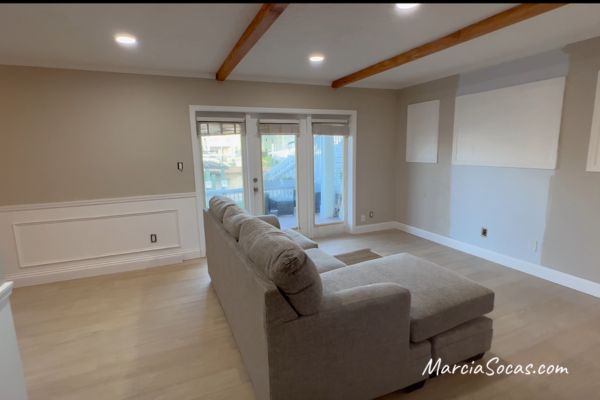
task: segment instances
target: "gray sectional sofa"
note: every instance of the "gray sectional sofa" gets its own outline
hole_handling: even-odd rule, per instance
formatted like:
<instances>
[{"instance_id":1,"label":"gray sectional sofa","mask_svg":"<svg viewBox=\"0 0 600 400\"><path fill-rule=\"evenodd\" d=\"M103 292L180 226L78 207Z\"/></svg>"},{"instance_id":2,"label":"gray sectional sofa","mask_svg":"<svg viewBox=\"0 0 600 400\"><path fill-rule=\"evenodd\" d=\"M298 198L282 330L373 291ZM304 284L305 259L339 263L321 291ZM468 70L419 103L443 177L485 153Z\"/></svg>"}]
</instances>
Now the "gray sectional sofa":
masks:
<instances>
[{"instance_id":1,"label":"gray sectional sofa","mask_svg":"<svg viewBox=\"0 0 600 400\"><path fill-rule=\"evenodd\" d=\"M213 285L238 345L258 399L369 399L419 384L429 377L422 373L430 359L441 358L443 363L452 364L480 356L491 347L492 321L483 315L493 310L494 292L433 263L404 253L348 266L320 249L315 242L294 231L281 231L276 216L253 217L224 197L213 197L204 213L208 268Z\"/></svg>"}]
</instances>

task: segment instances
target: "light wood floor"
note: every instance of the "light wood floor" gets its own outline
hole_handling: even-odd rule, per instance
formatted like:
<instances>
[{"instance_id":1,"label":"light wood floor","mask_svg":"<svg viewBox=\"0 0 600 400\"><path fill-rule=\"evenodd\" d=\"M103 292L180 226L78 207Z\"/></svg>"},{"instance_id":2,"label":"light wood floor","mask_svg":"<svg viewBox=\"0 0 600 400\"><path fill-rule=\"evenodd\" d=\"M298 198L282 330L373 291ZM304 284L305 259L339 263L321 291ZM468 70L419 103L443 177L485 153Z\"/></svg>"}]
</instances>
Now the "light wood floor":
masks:
<instances>
[{"instance_id":1,"label":"light wood floor","mask_svg":"<svg viewBox=\"0 0 600 400\"><path fill-rule=\"evenodd\" d=\"M31 400L210 399L254 399L253 392L238 351L210 282L204 259L176 265L146 270L16 289L11 300ZM409 394L393 393L384 399L600 399L600 300L397 231L323 239L320 247L333 254L369 247L383 255L406 252L431 260L492 288L496 293L496 308L492 314L495 330L492 350L482 362L495 355L505 363L561 364L569 369L569 375L539 376L442 376L428 381L424 388Z\"/></svg>"}]
</instances>

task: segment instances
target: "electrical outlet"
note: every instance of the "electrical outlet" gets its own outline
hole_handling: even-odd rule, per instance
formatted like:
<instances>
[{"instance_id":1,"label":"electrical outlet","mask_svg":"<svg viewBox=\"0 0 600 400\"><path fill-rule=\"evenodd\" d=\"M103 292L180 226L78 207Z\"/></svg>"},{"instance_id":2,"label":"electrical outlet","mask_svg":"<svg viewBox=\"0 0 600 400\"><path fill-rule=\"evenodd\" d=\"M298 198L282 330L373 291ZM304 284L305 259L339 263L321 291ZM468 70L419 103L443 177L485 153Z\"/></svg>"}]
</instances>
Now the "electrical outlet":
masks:
<instances>
[{"instance_id":1,"label":"electrical outlet","mask_svg":"<svg viewBox=\"0 0 600 400\"><path fill-rule=\"evenodd\" d=\"M374 216L374 211L369 211L369 218L373 218Z\"/></svg>"},{"instance_id":2,"label":"electrical outlet","mask_svg":"<svg viewBox=\"0 0 600 400\"><path fill-rule=\"evenodd\" d=\"M481 236L483 237L487 237L488 235L488 229L486 227L482 227L481 230Z\"/></svg>"},{"instance_id":3,"label":"electrical outlet","mask_svg":"<svg viewBox=\"0 0 600 400\"><path fill-rule=\"evenodd\" d=\"M361 215L360 220L361 218L361 222L366 222L366 217L365 215Z\"/></svg>"},{"instance_id":4,"label":"electrical outlet","mask_svg":"<svg viewBox=\"0 0 600 400\"><path fill-rule=\"evenodd\" d=\"M181 173L183 170L183 162L177 162L177 168Z\"/></svg>"},{"instance_id":5,"label":"electrical outlet","mask_svg":"<svg viewBox=\"0 0 600 400\"><path fill-rule=\"evenodd\" d=\"M150 242L152 243L156 243L158 242L157 235L158 234L150 234Z\"/></svg>"}]
</instances>

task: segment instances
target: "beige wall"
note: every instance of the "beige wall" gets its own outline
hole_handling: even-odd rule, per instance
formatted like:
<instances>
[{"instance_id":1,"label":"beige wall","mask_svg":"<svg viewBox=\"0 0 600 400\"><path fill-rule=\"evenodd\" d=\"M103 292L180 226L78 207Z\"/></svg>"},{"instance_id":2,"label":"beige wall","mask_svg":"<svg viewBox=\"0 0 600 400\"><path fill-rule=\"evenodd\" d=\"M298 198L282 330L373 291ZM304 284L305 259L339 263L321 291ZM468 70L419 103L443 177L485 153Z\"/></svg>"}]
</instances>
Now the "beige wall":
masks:
<instances>
[{"instance_id":1,"label":"beige wall","mask_svg":"<svg viewBox=\"0 0 600 400\"><path fill-rule=\"evenodd\" d=\"M358 112L356 215L366 214L372 209L375 215L367 224L393 220L395 215L394 176L396 112L394 91L361 89L334 90L323 86L237 82L218 83L214 80L22 67L0 66L0 183L0 205L36 203L184 192L193 192L194 186L189 119L189 104L204 105L352 109ZM185 166L183 174L176 170L176 161L183 161Z\"/></svg>"},{"instance_id":2,"label":"beige wall","mask_svg":"<svg viewBox=\"0 0 600 400\"><path fill-rule=\"evenodd\" d=\"M600 65L600 37L569 46L562 51L551 52L473 73L441 79L401 90L397 98L399 112L396 211L397 219L401 222L514 257L536 263L570 274L600 283L600 173L585 172L597 76ZM512 168L494 168L451 165L454 106L455 96L463 93L480 91L553 77L567 74L558 156L558 168L552 171ZM434 99L441 100L440 119L439 160L437 164L406 163L404 154L406 137L406 105ZM481 226L489 227L489 238L483 238L478 234ZM539 245L536 251L534 244L535 240Z\"/></svg>"},{"instance_id":3,"label":"beige wall","mask_svg":"<svg viewBox=\"0 0 600 400\"><path fill-rule=\"evenodd\" d=\"M558 160L558 168L550 183L549 198L545 244L542 263L558 270L600 282L600 172L585 172L587 158L597 77L600 69L600 37L569 46L565 49L570 58L570 66L566 84Z\"/></svg>"},{"instance_id":4,"label":"beige wall","mask_svg":"<svg viewBox=\"0 0 600 400\"><path fill-rule=\"evenodd\" d=\"M405 89L399 92L398 99L399 127L398 154L396 195L397 199L396 209L397 219L401 222L433 232L444 235L449 235L450 219L450 181L452 149L452 140L454 117L454 103L458 82L458 76L452 76ZM406 117L408 104L418 103L437 99L440 100L438 152L438 163L434 164L416 163L405 163L406 145Z\"/></svg>"}]
</instances>

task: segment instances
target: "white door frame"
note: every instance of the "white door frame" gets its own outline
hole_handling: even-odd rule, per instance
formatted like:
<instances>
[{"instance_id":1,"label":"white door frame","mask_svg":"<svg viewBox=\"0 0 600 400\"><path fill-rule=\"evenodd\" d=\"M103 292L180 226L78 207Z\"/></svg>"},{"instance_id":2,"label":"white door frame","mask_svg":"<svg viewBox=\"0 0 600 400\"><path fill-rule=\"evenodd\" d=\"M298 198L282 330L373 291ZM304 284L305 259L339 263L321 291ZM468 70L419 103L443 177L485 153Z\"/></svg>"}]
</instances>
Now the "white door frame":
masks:
<instances>
[{"instance_id":1,"label":"white door frame","mask_svg":"<svg viewBox=\"0 0 600 400\"><path fill-rule=\"evenodd\" d=\"M196 112L232 112L248 114L295 114L308 116L308 122L311 116L322 115L333 116L337 115L349 118L349 128L350 134L347 139L346 166L344 187L346 200L345 211L344 231L353 231L355 227L356 181L356 156L357 110L314 109L292 108L250 107L224 106L190 105L189 107L193 161L193 169L196 199L196 209L198 217L198 224L201 256L205 256L204 224L202 210L208 205L204 205L204 189L203 174L197 173L202 167L202 155L200 151L200 142L198 138ZM322 234L327 234L327 226L324 226ZM312 187L312 179L309 179L311 183L308 187ZM315 236L318 232L312 232ZM311 214L310 218L315 217ZM319 230L318 226L315 230Z\"/></svg>"}]
</instances>

